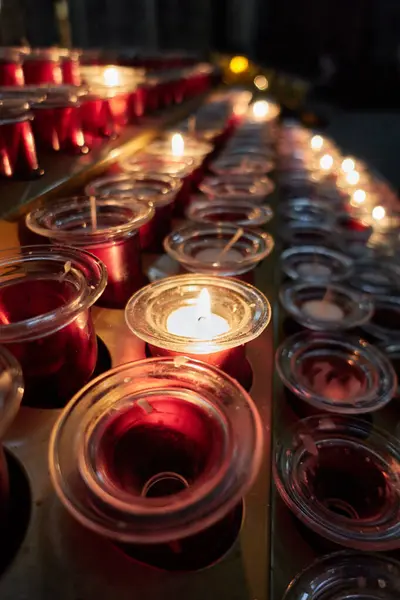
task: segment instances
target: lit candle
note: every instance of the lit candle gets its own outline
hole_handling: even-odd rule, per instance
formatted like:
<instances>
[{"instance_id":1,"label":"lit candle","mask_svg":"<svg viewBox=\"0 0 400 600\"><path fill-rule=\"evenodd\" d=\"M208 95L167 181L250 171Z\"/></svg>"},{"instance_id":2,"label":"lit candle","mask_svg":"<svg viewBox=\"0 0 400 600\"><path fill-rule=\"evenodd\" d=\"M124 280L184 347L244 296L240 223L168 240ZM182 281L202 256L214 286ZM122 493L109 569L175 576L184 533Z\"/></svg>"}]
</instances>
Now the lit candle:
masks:
<instances>
[{"instance_id":1,"label":"lit candle","mask_svg":"<svg viewBox=\"0 0 400 600\"><path fill-rule=\"evenodd\" d=\"M171 151L172 155L176 157L180 157L184 156L185 150L185 143L183 138L181 134L177 133L176 133L172 135L171 142Z\"/></svg>"},{"instance_id":2,"label":"lit candle","mask_svg":"<svg viewBox=\"0 0 400 600\"><path fill-rule=\"evenodd\" d=\"M230 328L226 319L212 312L210 295L207 289L203 288L195 304L190 306L184 306L172 312L169 316L166 324L168 332L179 336L204 340L214 339L217 336L228 332Z\"/></svg>"},{"instance_id":3,"label":"lit candle","mask_svg":"<svg viewBox=\"0 0 400 600\"><path fill-rule=\"evenodd\" d=\"M252 109L253 117L258 120L264 120L267 116L269 112L269 104L267 101L263 100L258 100L260 101L257 101L253 104Z\"/></svg>"},{"instance_id":4,"label":"lit candle","mask_svg":"<svg viewBox=\"0 0 400 600\"><path fill-rule=\"evenodd\" d=\"M122 83L121 82L120 74L117 67L112 66L104 68L103 77L104 84L108 87L113 87L118 86Z\"/></svg>"},{"instance_id":5,"label":"lit candle","mask_svg":"<svg viewBox=\"0 0 400 600\"><path fill-rule=\"evenodd\" d=\"M320 300L313 300L307 301L302 304L302 310L308 315L316 319L326 321L338 321L344 319L344 313L342 309L336 304L327 300L324 299Z\"/></svg>"},{"instance_id":6,"label":"lit candle","mask_svg":"<svg viewBox=\"0 0 400 600\"><path fill-rule=\"evenodd\" d=\"M349 173L355 170L355 161L351 158L348 157L343 160L341 164L341 169L343 172L344 173Z\"/></svg>"},{"instance_id":7,"label":"lit candle","mask_svg":"<svg viewBox=\"0 0 400 600\"><path fill-rule=\"evenodd\" d=\"M330 154L326 154L321 157L319 163L322 170L327 172L331 170L333 166L333 158Z\"/></svg>"},{"instance_id":8,"label":"lit candle","mask_svg":"<svg viewBox=\"0 0 400 600\"><path fill-rule=\"evenodd\" d=\"M311 138L310 146L311 145L312 150L321 150L324 144L324 140L322 136L318 135L316 135Z\"/></svg>"}]
</instances>

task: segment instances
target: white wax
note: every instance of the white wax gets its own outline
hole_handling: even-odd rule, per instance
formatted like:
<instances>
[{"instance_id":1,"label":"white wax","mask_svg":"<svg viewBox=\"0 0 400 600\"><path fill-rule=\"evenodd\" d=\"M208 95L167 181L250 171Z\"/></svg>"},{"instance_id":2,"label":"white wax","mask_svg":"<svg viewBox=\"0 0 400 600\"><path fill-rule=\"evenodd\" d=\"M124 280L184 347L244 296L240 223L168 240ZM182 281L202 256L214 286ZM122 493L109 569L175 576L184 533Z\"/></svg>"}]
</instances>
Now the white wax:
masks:
<instances>
[{"instance_id":1,"label":"white wax","mask_svg":"<svg viewBox=\"0 0 400 600\"><path fill-rule=\"evenodd\" d=\"M221 334L228 332L230 328L228 322L222 317L216 314L212 313L204 317L199 316L199 310L198 306L184 306L172 312L167 319L166 327L169 333L180 336L202 340L210 340Z\"/></svg>"},{"instance_id":2,"label":"white wax","mask_svg":"<svg viewBox=\"0 0 400 600\"><path fill-rule=\"evenodd\" d=\"M297 271L300 276L307 277L315 276L316 277L326 277L332 274L332 270L328 266L316 263L302 263L298 266Z\"/></svg>"},{"instance_id":3,"label":"white wax","mask_svg":"<svg viewBox=\"0 0 400 600\"><path fill-rule=\"evenodd\" d=\"M302 310L310 316L314 318L319 320L330 321L338 321L344 319L344 313L342 309L335 303L324 300L311 300L302 304Z\"/></svg>"},{"instance_id":4,"label":"white wax","mask_svg":"<svg viewBox=\"0 0 400 600\"><path fill-rule=\"evenodd\" d=\"M205 248L196 253L195 258L206 263L211 263L219 262L223 263L230 262L237 262L243 260L243 255L239 251L232 248L225 252L222 257L218 258L223 250L223 246L219 247L215 247Z\"/></svg>"}]
</instances>

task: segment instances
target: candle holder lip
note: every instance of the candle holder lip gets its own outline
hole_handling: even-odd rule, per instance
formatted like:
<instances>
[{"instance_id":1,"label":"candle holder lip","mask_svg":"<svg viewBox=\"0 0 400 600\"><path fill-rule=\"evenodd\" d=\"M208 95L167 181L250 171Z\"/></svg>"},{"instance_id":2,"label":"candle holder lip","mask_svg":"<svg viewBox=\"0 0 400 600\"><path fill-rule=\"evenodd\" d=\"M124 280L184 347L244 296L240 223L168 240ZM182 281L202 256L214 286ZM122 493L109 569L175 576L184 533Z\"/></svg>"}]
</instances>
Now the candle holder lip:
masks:
<instances>
[{"instance_id":1,"label":"candle holder lip","mask_svg":"<svg viewBox=\"0 0 400 600\"><path fill-rule=\"evenodd\" d=\"M256 205L250 201L239 199L234 201L234 205L230 199L222 199L216 198L211 202L208 200L200 199L192 201L185 213L189 220L197 223L224 224L228 222L244 227L260 227L266 224L273 218L274 214L270 206L266 204L262 204Z\"/></svg>"},{"instance_id":2,"label":"candle holder lip","mask_svg":"<svg viewBox=\"0 0 400 600\"><path fill-rule=\"evenodd\" d=\"M390 557L378 554L367 554L363 552L351 551L339 551L316 559L293 579L286 591L283 600L338 600L351 597L352 600L393 600L399 595L400 563Z\"/></svg>"},{"instance_id":3,"label":"candle holder lip","mask_svg":"<svg viewBox=\"0 0 400 600\"><path fill-rule=\"evenodd\" d=\"M262 202L264 198L272 193L275 189L274 183L267 177L256 176L254 177L241 174L230 176L218 176L206 177L199 186L200 191L213 198L223 199L224 198L233 200L245 199L249 201L254 200L258 203Z\"/></svg>"},{"instance_id":4,"label":"candle holder lip","mask_svg":"<svg viewBox=\"0 0 400 600\"><path fill-rule=\"evenodd\" d=\"M297 321L302 325L310 329L318 331L337 331L347 329L367 323L373 314L374 310L374 305L370 297L366 296L344 286L335 284L334 285L312 284L307 282L299 283L293 283L291 282L281 287L279 295L281 303L287 312ZM323 319L313 316L302 310L302 305L308 301L324 301L334 304L343 310L344 316L343 318L336 320ZM329 300L325 299L329 294Z\"/></svg>"},{"instance_id":5,"label":"candle holder lip","mask_svg":"<svg viewBox=\"0 0 400 600\"><path fill-rule=\"evenodd\" d=\"M122 542L149 543L162 543L192 535L210 526L225 516L250 488L258 472L262 460L263 434L260 416L251 398L236 381L218 369L196 360L186 360L184 365L173 358L154 358L123 364L96 378L75 395L61 414L52 432L49 447L50 475L57 494L68 511L85 526L105 536ZM163 398L163 394L175 394L180 402L199 407L206 419L212 419L211 408L230 422L220 430L225 440L225 455L221 460L220 468L212 470L213 478L208 480L204 473L185 490L157 498L147 497L133 490L128 503L123 493L123 488L101 489L101 476L96 487L91 479L96 463L90 450L91 436L97 424L109 415L118 417L121 402L137 408L142 396L150 402L149 392L159 399L158 410L162 418L163 401L169 401L170 397ZM143 409L144 420L152 415Z\"/></svg>"},{"instance_id":6,"label":"candle holder lip","mask_svg":"<svg viewBox=\"0 0 400 600\"><path fill-rule=\"evenodd\" d=\"M255 153L251 154L247 152L240 153L219 156L215 161L210 163L210 170L217 175L257 175L262 174L264 175L274 170L275 166L273 161L265 156L263 153Z\"/></svg>"},{"instance_id":7,"label":"candle holder lip","mask_svg":"<svg viewBox=\"0 0 400 600\"><path fill-rule=\"evenodd\" d=\"M400 340L400 330L398 326L394 326L389 317L387 325L383 325L379 323L374 322L374 314L378 311L383 310L387 311L389 310L394 311L400 315L400 297L396 296L385 296L382 295L378 296L374 296L374 306L375 310L374 313L369 321L362 324L362 329L376 338L384 342L387 341Z\"/></svg>"},{"instance_id":8,"label":"candle holder lip","mask_svg":"<svg viewBox=\"0 0 400 600\"><path fill-rule=\"evenodd\" d=\"M400 547L400 489L399 485L400 445L395 437L359 418L330 414L309 417L301 420L288 430L276 444L273 463L273 476L280 496L291 511L308 527L323 537L343 546L362 551L386 551ZM361 509L351 504L351 500L343 501L343 506L339 504L340 498L327 498L318 486L323 469L328 469L328 477L332 468L337 469L333 483L341 486L340 469L346 469L346 479L361 477L358 471L361 461L372 472L368 474L382 479L382 485L390 486L390 491L383 489L381 497L374 484L370 489L378 498L379 507L368 507L368 498L360 498L368 514L364 516L356 511ZM340 452L344 462L327 462L327 453ZM344 492L345 498L350 491L345 483ZM332 493L328 486L327 494Z\"/></svg>"},{"instance_id":9,"label":"candle holder lip","mask_svg":"<svg viewBox=\"0 0 400 600\"><path fill-rule=\"evenodd\" d=\"M66 326L82 312L94 304L104 291L107 281L107 273L106 268L102 262L90 253L80 249L64 246L35 245L9 249L0 252L0 284L13 284L27 281L28 277L33 278L36 272L40 280L46 277L53 280L59 279L69 281L75 290L74 296L62 306L46 313L16 322L0 325L0 343L31 341L53 333Z\"/></svg>"},{"instance_id":10,"label":"candle holder lip","mask_svg":"<svg viewBox=\"0 0 400 600\"><path fill-rule=\"evenodd\" d=\"M392 398L397 387L397 376L388 358L379 349L365 341L356 337L334 334L319 333L304 331L287 338L279 347L276 352L276 367L279 375L284 384L297 396L302 400L322 411L344 414L359 414L372 412L383 408ZM354 376L360 384L360 389L353 396L350 391L346 399L335 399L330 396L315 390L304 371L311 360L311 364L328 363L334 361L331 372L335 373L341 363L346 369L346 377L351 376L351 371L354 370Z\"/></svg>"},{"instance_id":11,"label":"candle holder lip","mask_svg":"<svg viewBox=\"0 0 400 600\"><path fill-rule=\"evenodd\" d=\"M58 62L60 58L60 48L54 47L40 48L30 48L30 51L24 55L24 60L30 61L33 60L44 59L49 60L53 62Z\"/></svg>"},{"instance_id":12,"label":"candle holder lip","mask_svg":"<svg viewBox=\"0 0 400 600\"><path fill-rule=\"evenodd\" d=\"M195 159L203 159L213 151L213 145L207 142L197 140L197 139L188 136L183 138L185 143L183 154L185 156L189 156ZM173 154L172 152L171 139L171 135L170 137L155 141L146 147L146 152L150 154L166 156Z\"/></svg>"},{"instance_id":13,"label":"candle holder lip","mask_svg":"<svg viewBox=\"0 0 400 600\"><path fill-rule=\"evenodd\" d=\"M361 258L355 262L355 271L350 281L351 285L355 288L365 293L369 293L380 296L393 294L400 291L400 271L398 267L385 260L379 260L375 258Z\"/></svg>"},{"instance_id":14,"label":"candle holder lip","mask_svg":"<svg viewBox=\"0 0 400 600\"><path fill-rule=\"evenodd\" d=\"M197 165L196 161L192 158L188 156L176 157L172 155L166 156L158 156L144 153L140 153L127 158L119 163L123 171L127 173L158 173L183 179L192 173Z\"/></svg>"},{"instance_id":15,"label":"candle holder lip","mask_svg":"<svg viewBox=\"0 0 400 600\"><path fill-rule=\"evenodd\" d=\"M24 97L11 97L1 98L1 92L0 94L0 125L28 120L32 120L33 117L30 104Z\"/></svg>"},{"instance_id":16,"label":"candle holder lip","mask_svg":"<svg viewBox=\"0 0 400 600\"><path fill-rule=\"evenodd\" d=\"M116 175L99 178L94 180L85 187L85 193L90 196L111 196L116 198L134 200L142 202L151 202L155 208L159 206L164 206L172 203L182 186L182 182L176 178L156 173L145 172L145 173L130 174L124 173Z\"/></svg>"},{"instance_id":17,"label":"candle holder lip","mask_svg":"<svg viewBox=\"0 0 400 600\"><path fill-rule=\"evenodd\" d=\"M244 345L259 336L268 325L271 318L271 307L266 297L254 286L232 278L213 275L193 274L184 274L157 281L143 288L133 295L127 304L125 311L125 319L130 330L138 337L149 344L179 353L202 354L210 354ZM200 340L170 333L167 328L167 320L170 313L184 306L192 305L204 287L208 289L213 304L219 296L224 302L219 313L223 312L230 325L230 330L226 333L218 335L211 340Z\"/></svg>"},{"instance_id":18,"label":"candle holder lip","mask_svg":"<svg viewBox=\"0 0 400 600\"><path fill-rule=\"evenodd\" d=\"M21 366L15 357L4 347L0 345L0 404L1 408L0 413L0 440L2 439L15 417L19 409L22 399L24 391L24 381Z\"/></svg>"},{"instance_id":19,"label":"candle holder lip","mask_svg":"<svg viewBox=\"0 0 400 600\"><path fill-rule=\"evenodd\" d=\"M280 257L281 267L284 273L293 280L300 280L315 283L322 283L339 282L347 279L354 274L354 261L346 255L338 251L322 246L307 245L290 247L283 252ZM309 273L301 272L301 265L319 266L320 265L328 269L326 272L318 274L318 271L310 271Z\"/></svg>"},{"instance_id":20,"label":"candle holder lip","mask_svg":"<svg viewBox=\"0 0 400 600\"><path fill-rule=\"evenodd\" d=\"M253 229L244 230L240 238L233 247L240 254L240 258L230 258L228 254L213 262L196 256L203 251L215 248L217 256L238 231L238 227L233 224L213 224L194 224L186 225L170 233L164 240L164 249L172 258L181 264L187 269L197 273L221 275L240 275L252 269L272 252L274 245L273 237L261 230Z\"/></svg>"},{"instance_id":21,"label":"candle holder lip","mask_svg":"<svg viewBox=\"0 0 400 600\"><path fill-rule=\"evenodd\" d=\"M335 215L333 210L325 201L304 197L294 197L286 200L279 205L277 211L281 218L288 220L314 224L320 224L318 223L333 225L335 219Z\"/></svg>"},{"instance_id":22,"label":"candle holder lip","mask_svg":"<svg viewBox=\"0 0 400 600\"><path fill-rule=\"evenodd\" d=\"M153 206L133 200L128 203L117 197L76 196L57 200L34 209L26 215L25 223L28 229L39 235L46 237L57 243L75 246L86 246L99 244L123 238L130 235L152 219L154 212ZM93 207L96 211L96 226L93 228Z\"/></svg>"}]
</instances>

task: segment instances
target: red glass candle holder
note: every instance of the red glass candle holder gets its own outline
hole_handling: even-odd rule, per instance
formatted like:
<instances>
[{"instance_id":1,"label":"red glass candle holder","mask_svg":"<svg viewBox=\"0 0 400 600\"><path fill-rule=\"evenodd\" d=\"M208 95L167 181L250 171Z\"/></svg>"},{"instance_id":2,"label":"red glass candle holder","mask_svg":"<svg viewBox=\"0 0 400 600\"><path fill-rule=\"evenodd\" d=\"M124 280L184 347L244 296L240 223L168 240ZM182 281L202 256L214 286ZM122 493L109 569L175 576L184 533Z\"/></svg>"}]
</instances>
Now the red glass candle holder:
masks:
<instances>
[{"instance_id":1,"label":"red glass candle holder","mask_svg":"<svg viewBox=\"0 0 400 600\"><path fill-rule=\"evenodd\" d=\"M117 136L117 129L111 112L109 103L106 97L94 94L90 93L81 99L80 109L82 128L89 145L91 145L96 138L109 138Z\"/></svg>"},{"instance_id":2,"label":"red glass candle holder","mask_svg":"<svg viewBox=\"0 0 400 600\"><path fill-rule=\"evenodd\" d=\"M183 157L191 157L199 166L196 175L196 183L203 179L205 164L209 155L213 152L213 145L195 139L188 136L183 136L184 145L181 151L176 151L176 156ZM146 147L146 153L157 156L167 157L174 154L172 144L172 134L169 137L152 143Z\"/></svg>"},{"instance_id":3,"label":"red glass candle holder","mask_svg":"<svg viewBox=\"0 0 400 600\"><path fill-rule=\"evenodd\" d=\"M25 82L27 84L46 84L61 85L63 82L63 77L60 58L60 53L59 49L53 48L45 48L43 49L32 49L29 54L24 57L23 67Z\"/></svg>"},{"instance_id":4,"label":"red glass candle holder","mask_svg":"<svg viewBox=\"0 0 400 600\"><path fill-rule=\"evenodd\" d=\"M114 198L75 197L61 200L36 209L27 215L26 222L28 229L35 233L50 239L53 243L64 244L85 249L101 260L107 268L108 278L107 286L98 303L110 308L123 308L131 295L146 283L142 272L141 257L138 230L153 217L154 211L152 207L143 203L135 202L126 203Z\"/></svg>"},{"instance_id":5,"label":"red glass candle holder","mask_svg":"<svg viewBox=\"0 0 400 600\"><path fill-rule=\"evenodd\" d=\"M19 48L8 47L4 48L0 48L0 86L23 86L25 82L23 69L22 66L22 56L29 51L24 48Z\"/></svg>"},{"instance_id":6,"label":"red glass candle holder","mask_svg":"<svg viewBox=\"0 0 400 600\"><path fill-rule=\"evenodd\" d=\"M398 484L398 476L400 465L400 445L396 438L360 419L330 414L310 417L300 421L277 442L273 466L275 483L282 498L298 519L319 535L335 543L351 548L366 551L380 551L398 549L400 545L400 492Z\"/></svg>"},{"instance_id":7,"label":"red glass candle holder","mask_svg":"<svg viewBox=\"0 0 400 600\"><path fill-rule=\"evenodd\" d=\"M39 166L36 151L35 142L32 131L32 123L33 117L29 103L22 99L5 99L0 101L0 176L7 178L16 178L23 179L36 178L44 173Z\"/></svg>"},{"instance_id":8,"label":"red glass candle holder","mask_svg":"<svg viewBox=\"0 0 400 600\"><path fill-rule=\"evenodd\" d=\"M133 199L153 205L155 211L153 219L144 223L140 230L140 245L143 250L156 253L162 251L164 238L171 231L172 217L175 199L182 186L181 180L156 173L140 173L136 174L124 174L102 178L92 181L85 189L86 194L91 195L116 197L129 203Z\"/></svg>"},{"instance_id":9,"label":"red glass candle holder","mask_svg":"<svg viewBox=\"0 0 400 600\"><path fill-rule=\"evenodd\" d=\"M152 283L138 292L131 298L126 307L126 320L129 327L136 336L148 344L152 356L185 356L199 359L222 369L242 383L248 380L248 365L245 359L245 344L258 337L269 323L271 312L269 303L262 293L252 286L238 280L223 277L189 274L172 277Z\"/></svg>"},{"instance_id":10,"label":"red glass candle holder","mask_svg":"<svg viewBox=\"0 0 400 600\"><path fill-rule=\"evenodd\" d=\"M159 545L188 540L224 519L251 487L262 461L263 436L260 417L250 397L235 381L217 369L199 362L187 360L184 368L173 357L139 361L122 365L99 377L77 394L62 414L52 432L49 454L51 478L57 494L69 512L85 526L119 544L146 544L148 556L153 548L156 553Z\"/></svg>"},{"instance_id":11,"label":"red glass candle holder","mask_svg":"<svg viewBox=\"0 0 400 600\"><path fill-rule=\"evenodd\" d=\"M33 406L39 398L41 405L58 406L65 402L88 381L95 367L97 356L97 343L89 308L103 292L107 277L105 268L99 260L84 251L65 247L29 246L0 253L0 342L14 355L21 365L25 382L24 403Z\"/></svg>"},{"instance_id":12,"label":"red glass candle holder","mask_svg":"<svg viewBox=\"0 0 400 600\"><path fill-rule=\"evenodd\" d=\"M79 98L74 91L67 87L58 89L54 88L48 90L46 101L32 105L35 119L33 124L34 128L35 137L39 145L47 150L61 152L86 154L89 150L85 138L82 126L80 108L81 104Z\"/></svg>"},{"instance_id":13,"label":"red glass candle holder","mask_svg":"<svg viewBox=\"0 0 400 600\"><path fill-rule=\"evenodd\" d=\"M256 229L250 229L244 230L241 236L234 245L224 252L224 248L237 233L238 229L235 225L225 224L221 225L211 224L197 224L185 226L173 232L164 239L164 250L187 271L204 274L239 277L255 268L259 262L265 258L272 252L274 245L273 238L268 234Z\"/></svg>"},{"instance_id":14,"label":"red glass candle holder","mask_svg":"<svg viewBox=\"0 0 400 600\"><path fill-rule=\"evenodd\" d=\"M62 76L62 83L69 85L80 86L82 83L82 79L80 69L80 51L76 50L64 49L60 49L60 56Z\"/></svg>"}]
</instances>

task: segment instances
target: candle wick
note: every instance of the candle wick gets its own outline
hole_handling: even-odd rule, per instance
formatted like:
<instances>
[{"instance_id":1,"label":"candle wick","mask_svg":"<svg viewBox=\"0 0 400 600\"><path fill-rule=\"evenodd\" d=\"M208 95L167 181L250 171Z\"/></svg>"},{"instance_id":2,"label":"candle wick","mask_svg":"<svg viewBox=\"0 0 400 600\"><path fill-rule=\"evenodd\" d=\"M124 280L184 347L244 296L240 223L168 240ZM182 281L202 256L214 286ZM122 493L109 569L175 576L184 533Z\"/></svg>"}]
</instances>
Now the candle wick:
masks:
<instances>
[{"instance_id":1,"label":"candle wick","mask_svg":"<svg viewBox=\"0 0 400 600\"><path fill-rule=\"evenodd\" d=\"M93 195L90 198L90 207L92 226L92 230L96 232L97 226L97 220L96 203L96 199Z\"/></svg>"},{"instance_id":2,"label":"candle wick","mask_svg":"<svg viewBox=\"0 0 400 600\"><path fill-rule=\"evenodd\" d=\"M204 316L199 316L198 319L198 321L204 320L207 318Z\"/></svg>"}]
</instances>

